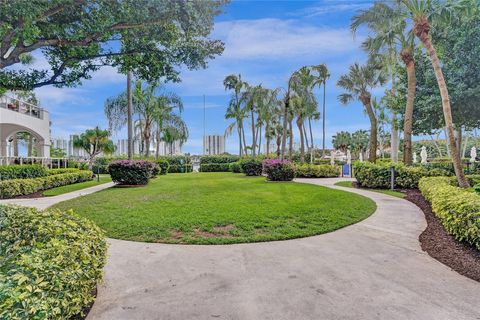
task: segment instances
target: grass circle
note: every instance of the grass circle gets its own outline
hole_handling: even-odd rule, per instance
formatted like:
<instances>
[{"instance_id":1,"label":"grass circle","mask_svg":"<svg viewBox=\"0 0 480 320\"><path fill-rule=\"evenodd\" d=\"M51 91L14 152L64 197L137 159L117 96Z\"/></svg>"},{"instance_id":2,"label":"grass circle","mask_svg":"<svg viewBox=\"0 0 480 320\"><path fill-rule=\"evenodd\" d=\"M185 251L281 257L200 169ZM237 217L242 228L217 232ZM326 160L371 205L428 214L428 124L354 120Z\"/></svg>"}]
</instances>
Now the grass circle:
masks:
<instances>
[{"instance_id":1,"label":"grass circle","mask_svg":"<svg viewBox=\"0 0 480 320\"><path fill-rule=\"evenodd\" d=\"M160 176L152 180L145 188L112 188L57 204L55 207L62 209L72 209L80 215L92 220L105 231L108 237L133 241L196 244L223 244L283 240L316 235L332 231L365 219L375 211L376 205L371 199L355 194L314 185L293 182L285 183L267 183L264 177L246 177L242 174L224 173L189 173Z\"/></svg>"}]
</instances>

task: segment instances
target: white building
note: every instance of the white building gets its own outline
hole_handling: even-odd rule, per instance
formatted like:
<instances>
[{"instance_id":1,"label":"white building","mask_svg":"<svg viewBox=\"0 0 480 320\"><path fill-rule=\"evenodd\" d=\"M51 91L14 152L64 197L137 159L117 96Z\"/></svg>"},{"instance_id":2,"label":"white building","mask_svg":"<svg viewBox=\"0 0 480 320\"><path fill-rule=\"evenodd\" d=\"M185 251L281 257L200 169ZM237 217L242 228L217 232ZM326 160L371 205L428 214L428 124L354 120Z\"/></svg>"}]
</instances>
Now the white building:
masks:
<instances>
[{"instance_id":1,"label":"white building","mask_svg":"<svg viewBox=\"0 0 480 320\"><path fill-rule=\"evenodd\" d=\"M159 150L158 154L161 156L172 155L178 155L182 154L182 150L181 145L179 141L175 141L174 143L170 144L163 141L161 141L159 145Z\"/></svg>"},{"instance_id":2,"label":"white building","mask_svg":"<svg viewBox=\"0 0 480 320\"><path fill-rule=\"evenodd\" d=\"M128 155L128 139L118 139L116 145L115 155L119 156ZM139 142L136 140L134 140L133 143L133 154L140 154Z\"/></svg>"},{"instance_id":3,"label":"white building","mask_svg":"<svg viewBox=\"0 0 480 320\"><path fill-rule=\"evenodd\" d=\"M50 156L50 123L48 111L42 108L6 95L0 96L0 158L13 156L9 150L8 146L12 136L20 132L25 132L30 133L33 137L37 152L37 157L45 158Z\"/></svg>"},{"instance_id":4,"label":"white building","mask_svg":"<svg viewBox=\"0 0 480 320\"><path fill-rule=\"evenodd\" d=\"M57 139L52 139L51 143L53 148L61 149L68 155L69 144L67 140L66 139L56 138Z\"/></svg>"},{"instance_id":5,"label":"white building","mask_svg":"<svg viewBox=\"0 0 480 320\"><path fill-rule=\"evenodd\" d=\"M221 135L206 135L208 136L204 136L203 143L203 154L206 155L214 155L221 154L225 153L225 136Z\"/></svg>"}]
</instances>

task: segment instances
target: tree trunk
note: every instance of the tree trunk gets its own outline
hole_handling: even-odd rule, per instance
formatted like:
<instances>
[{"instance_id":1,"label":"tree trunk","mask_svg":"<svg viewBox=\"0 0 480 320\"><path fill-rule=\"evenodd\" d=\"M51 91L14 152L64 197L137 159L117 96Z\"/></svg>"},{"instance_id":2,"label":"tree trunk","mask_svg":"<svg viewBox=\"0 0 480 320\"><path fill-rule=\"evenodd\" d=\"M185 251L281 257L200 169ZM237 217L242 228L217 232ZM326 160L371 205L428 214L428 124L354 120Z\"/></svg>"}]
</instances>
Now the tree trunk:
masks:
<instances>
[{"instance_id":1,"label":"tree trunk","mask_svg":"<svg viewBox=\"0 0 480 320\"><path fill-rule=\"evenodd\" d=\"M247 156L248 154L248 152L245 138L245 134L243 125L243 121L241 121L240 124L241 133L243 145L243 155Z\"/></svg>"},{"instance_id":2,"label":"tree trunk","mask_svg":"<svg viewBox=\"0 0 480 320\"><path fill-rule=\"evenodd\" d=\"M261 150L262 134L262 128L261 124L259 128L258 139L259 139L258 142L258 150L257 154L259 155L261 154Z\"/></svg>"},{"instance_id":3,"label":"tree trunk","mask_svg":"<svg viewBox=\"0 0 480 320\"><path fill-rule=\"evenodd\" d=\"M303 127L303 133L305 144L306 149L307 151L310 150L310 144L307 133L307 129L305 125L301 126Z\"/></svg>"},{"instance_id":4,"label":"tree trunk","mask_svg":"<svg viewBox=\"0 0 480 320\"><path fill-rule=\"evenodd\" d=\"M314 146L313 131L312 132L311 118L308 119L309 124L309 128L310 140L310 146L313 150Z\"/></svg>"},{"instance_id":5,"label":"tree trunk","mask_svg":"<svg viewBox=\"0 0 480 320\"><path fill-rule=\"evenodd\" d=\"M253 106L251 109L251 118L252 140L252 155L255 159L256 155L256 139L254 115Z\"/></svg>"},{"instance_id":6,"label":"tree trunk","mask_svg":"<svg viewBox=\"0 0 480 320\"><path fill-rule=\"evenodd\" d=\"M132 101L132 93L131 86L132 76L132 72L128 70L127 77L127 145L128 143L127 148L128 159L131 160L133 159L133 129L132 116L133 112Z\"/></svg>"},{"instance_id":7,"label":"tree trunk","mask_svg":"<svg viewBox=\"0 0 480 320\"><path fill-rule=\"evenodd\" d=\"M461 155L461 158L465 157L468 145L469 138L470 136L466 134L465 133L465 138L463 144Z\"/></svg>"},{"instance_id":8,"label":"tree trunk","mask_svg":"<svg viewBox=\"0 0 480 320\"><path fill-rule=\"evenodd\" d=\"M460 160L463 157L462 152L461 154L463 139L462 134L462 130L461 126L458 126L457 128L456 139L457 143L457 147L459 154Z\"/></svg>"},{"instance_id":9,"label":"tree trunk","mask_svg":"<svg viewBox=\"0 0 480 320\"><path fill-rule=\"evenodd\" d=\"M278 158L279 156L280 158L281 152L282 136L278 135L276 137L276 142L277 148L276 152Z\"/></svg>"},{"instance_id":10,"label":"tree trunk","mask_svg":"<svg viewBox=\"0 0 480 320\"><path fill-rule=\"evenodd\" d=\"M242 147L243 149L242 143L242 139L241 128L239 124L237 127L237 129L239 140L239 157L242 157L243 153Z\"/></svg>"},{"instance_id":11,"label":"tree trunk","mask_svg":"<svg viewBox=\"0 0 480 320\"><path fill-rule=\"evenodd\" d=\"M292 122L293 122L292 118L289 122L289 160L292 161L293 157L293 127Z\"/></svg>"},{"instance_id":12,"label":"tree trunk","mask_svg":"<svg viewBox=\"0 0 480 320\"><path fill-rule=\"evenodd\" d=\"M283 127L282 142L282 143L280 159L284 161L286 149L287 129L288 117L289 100L288 91L285 97L284 104Z\"/></svg>"},{"instance_id":13,"label":"tree trunk","mask_svg":"<svg viewBox=\"0 0 480 320\"><path fill-rule=\"evenodd\" d=\"M14 133L13 136L12 145L13 143L13 155L14 157L18 157L19 153L18 148L18 144L17 133Z\"/></svg>"},{"instance_id":14,"label":"tree trunk","mask_svg":"<svg viewBox=\"0 0 480 320\"><path fill-rule=\"evenodd\" d=\"M412 141L413 119L413 115L414 103L416 84L415 67L413 58L412 58L406 62L408 88L407 91L407 100L404 119L404 147L403 160L406 165L412 165Z\"/></svg>"},{"instance_id":15,"label":"tree trunk","mask_svg":"<svg viewBox=\"0 0 480 320\"><path fill-rule=\"evenodd\" d=\"M150 127L149 129L146 125L144 132L145 151L145 157L147 157L148 158L150 154Z\"/></svg>"},{"instance_id":16,"label":"tree trunk","mask_svg":"<svg viewBox=\"0 0 480 320\"><path fill-rule=\"evenodd\" d=\"M448 91L441 67L436 51L431 42L428 33L430 27L428 24L428 20L425 18L424 20L416 21L415 26L415 32L422 42L428 52L435 74L438 84L442 100L442 105L445 121L447 132L447 137L455 172L459 186L462 188L466 188L470 187L463 170L463 166L461 160L455 141L453 124L451 107L450 104Z\"/></svg>"},{"instance_id":17,"label":"tree trunk","mask_svg":"<svg viewBox=\"0 0 480 320\"><path fill-rule=\"evenodd\" d=\"M156 153L155 158L158 159L159 157L160 140L161 136L160 134L160 130L157 129L156 132Z\"/></svg>"},{"instance_id":18,"label":"tree trunk","mask_svg":"<svg viewBox=\"0 0 480 320\"><path fill-rule=\"evenodd\" d=\"M393 162L398 162L398 151L399 139L398 134L399 136L398 128L396 124L397 117L396 113L392 112L392 122L391 141L391 158Z\"/></svg>"},{"instance_id":19,"label":"tree trunk","mask_svg":"<svg viewBox=\"0 0 480 320\"><path fill-rule=\"evenodd\" d=\"M270 139L271 141L270 134L270 129L269 122L267 121L265 130L266 146L266 152L267 158L270 152Z\"/></svg>"},{"instance_id":20,"label":"tree trunk","mask_svg":"<svg viewBox=\"0 0 480 320\"><path fill-rule=\"evenodd\" d=\"M303 164L305 161L305 150L304 139L303 122L301 118L297 118L297 119L296 123L299 130L300 136L300 162Z\"/></svg>"},{"instance_id":21,"label":"tree trunk","mask_svg":"<svg viewBox=\"0 0 480 320\"><path fill-rule=\"evenodd\" d=\"M371 127L370 131L369 150L369 161L374 163L376 162L377 140L377 120L370 101L369 99L367 104L365 102L364 106L366 110L369 117Z\"/></svg>"},{"instance_id":22,"label":"tree trunk","mask_svg":"<svg viewBox=\"0 0 480 320\"><path fill-rule=\"evenodd\" d=\"M326 83L324 80L323 88L324 86L323 99L323 105L322 124L322 157L325 158L326 154L325 146L326 122Z\"/></svg>"}]
</instances>

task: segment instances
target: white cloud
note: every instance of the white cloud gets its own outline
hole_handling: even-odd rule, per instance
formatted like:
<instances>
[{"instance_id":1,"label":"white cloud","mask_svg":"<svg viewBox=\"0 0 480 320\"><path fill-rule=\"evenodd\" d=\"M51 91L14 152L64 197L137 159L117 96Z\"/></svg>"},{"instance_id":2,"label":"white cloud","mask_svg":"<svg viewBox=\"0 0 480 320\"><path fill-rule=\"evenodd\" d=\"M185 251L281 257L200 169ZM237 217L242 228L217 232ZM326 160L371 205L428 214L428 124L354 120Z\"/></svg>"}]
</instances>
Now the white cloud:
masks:
<instances>
[{"instance_id":1,"label":"white cloud","mask_svg":"<svg viewBox=\"0 0 480 320\"><path fill-rule=\"evenodd\" d=\"M254 59L265 58L271 59L297 58L300 56L310 56L314 55L343 53L357 48L357 45L352 41L345 41L353 38L348 28L333 28L321 27L305 24L298 20L262 19L255 20L235 20L216 23L214 36L225 40L226 48L224 53L221 59Z\"/></svg>"},{"instance_id":2,"label":"white cloud","mask_svg":"<svg viewBox=\"0 0 480 320\"><path fill-rule=\"evenodd\" d=\"M350 1L346 2L342 1L325 1L325 2L303 9L296 12L292 15L301 15L307 17L315 17L323 15L341 12L354 11L368 8L373 4L370 2L362 1L358 1L354 2Z\"/></svg>"}]
</instances>

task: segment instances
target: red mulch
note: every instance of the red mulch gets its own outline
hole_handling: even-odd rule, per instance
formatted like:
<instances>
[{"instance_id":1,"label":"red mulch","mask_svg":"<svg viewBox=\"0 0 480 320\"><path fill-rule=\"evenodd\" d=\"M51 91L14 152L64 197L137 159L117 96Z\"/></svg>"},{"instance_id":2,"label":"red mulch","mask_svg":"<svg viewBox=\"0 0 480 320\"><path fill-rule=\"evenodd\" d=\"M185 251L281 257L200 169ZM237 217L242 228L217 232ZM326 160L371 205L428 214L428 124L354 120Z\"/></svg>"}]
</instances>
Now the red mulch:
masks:
<instances>
[{"instance_id":1,"label":"red mulch","mask_svg":"<svg viewBox=\"0 0 480 320\"><path fill-rule=\"evenodd\" d=\"M464 276L480 282L480 252L472 246L468 244L460 242L446 232L440 220L435 216L429 203L423 196L419 190L406 190L406 199L417 205L424 213L428 226L419 237L422 249L428 253L432 257Z\"/></svg>"}]
</instances>

